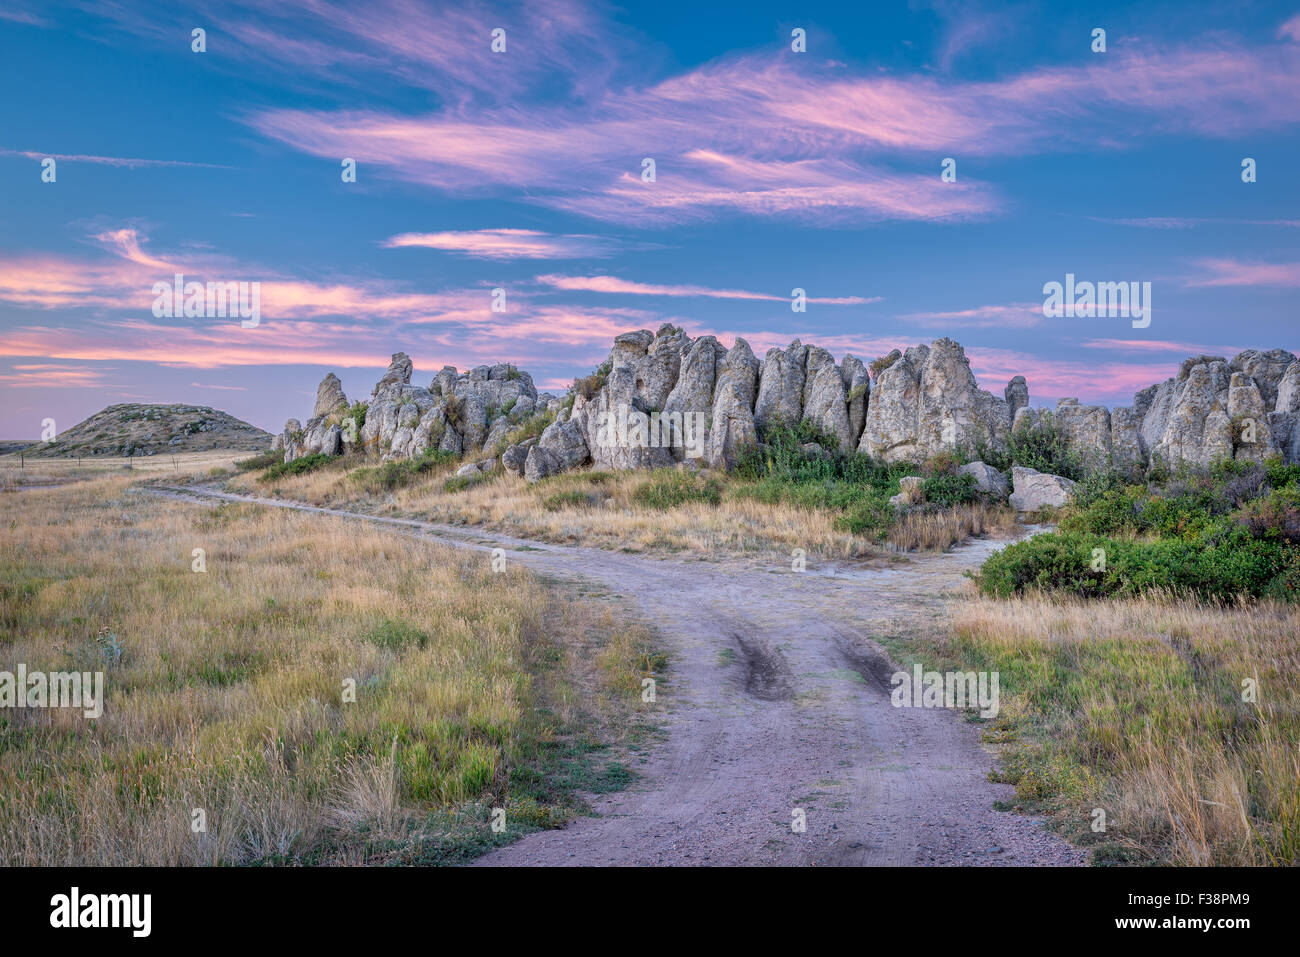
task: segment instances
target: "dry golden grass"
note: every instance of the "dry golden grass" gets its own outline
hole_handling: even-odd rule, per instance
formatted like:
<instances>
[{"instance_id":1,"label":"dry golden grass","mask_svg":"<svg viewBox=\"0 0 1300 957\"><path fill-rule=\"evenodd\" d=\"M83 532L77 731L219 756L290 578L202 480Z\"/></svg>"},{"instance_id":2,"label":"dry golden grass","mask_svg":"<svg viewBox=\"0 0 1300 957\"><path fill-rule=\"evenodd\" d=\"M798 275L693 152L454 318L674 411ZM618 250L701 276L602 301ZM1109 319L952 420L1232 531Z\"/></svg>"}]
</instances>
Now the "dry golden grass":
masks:
<instances>
[{"instance_id":1,"label":"dry golden grass","mask_svg":"<svg viewBox=\"0 0 1300 957\"><path fill-rule=\"evenodd\" d=\"M1103 853L1111 858L1193 865L1300 864L1300 608L1263 603L1217 608L1160 598L1107 602L1061 602L1034 597L1007 601L974 598L957 610L954 633L943 652L956 662L1000 672L1003 707L991 738L1020 740L1007 755L1008 776L1024 799L1045 800L1075 839L1103 843ZM1107 832L1094 834L1089 826L1097 806L1106 812ZM1243 681L1258 682L1258 702L1243 701Z\"/></svg>"},{"instance_id":2,"label":"dry golden grass","mask_svg":"<svg viewBox=\"0 0 1300 957\"><path fill-rule=\"evenodd\" d=\"M944 550L973 536L993 535L1004 537L1012 533L1016 526L1016 512L1008 507L983 504L971 504L932 512L918 511L907 513L889 530L887 539L892 546L901 551L932 550Z\"/></svg>"},{"instance_id":3,"label":"dry golden grass","mask_svg":"<svg viewBox=\"0 0 1300 957\"><path fill-rule=\"evenodd\" d=\"M595 735L618 734L636 700L625 684L653 651L647 631L621 624L608 603L559 594L520 568L493 574L487 557L340 520L243 505L199 506L147 496L125 474L0 494L0 670L105 671L104 715L91 721L74 709L0 709L0 861L7 864L162 865L305 861L434 860L468 855L492 842L483 807L504 805L512 836L527 826L561 821L578 804L572 793L515 782L517 768L539 768L557 752L597 755ZM118 663L95 640L106 629L124 649ZM206 833L191 830L195 808L206 812ZM192 571L196 548L205 550L206 572ZM356 681L356 703L342 701L347 680ZM422 833L436 816L439 837ZM464 830L450 846L443 831Z\"/></svg>"},{"instance_id":4,"label":"dry golden grass","mask_svg":"<svg viewBox=\"0 0 1300 957\"><path fill-rule=\"evenodd\" d=\"M231 490L320 505L490 529L540 540L642 552L685 552L706 557L733 555L764 556L802 548L812 557L839 559L873 557L885 551L873 538L845 531L836 510L810 508L787 502L768 503L738 493L743 483L730 475L711 474L722 490L720 502L689 502L670 508L650 508L638 501L636 491L655 478L653 473L577 470L533 484L501 469L464 489L450 491L445 487L455 465L437 467L390 492L368 492L356 478L356 470L341 462L302 475L285 477L268 486L255 472L238 476L227 483ZM990 506L967 506L943 512L909 517L892 529L887 540L896 550L945 549L971 535L1008 533L1014 526L1014 512Z\"/></svg>"}]
</instances>

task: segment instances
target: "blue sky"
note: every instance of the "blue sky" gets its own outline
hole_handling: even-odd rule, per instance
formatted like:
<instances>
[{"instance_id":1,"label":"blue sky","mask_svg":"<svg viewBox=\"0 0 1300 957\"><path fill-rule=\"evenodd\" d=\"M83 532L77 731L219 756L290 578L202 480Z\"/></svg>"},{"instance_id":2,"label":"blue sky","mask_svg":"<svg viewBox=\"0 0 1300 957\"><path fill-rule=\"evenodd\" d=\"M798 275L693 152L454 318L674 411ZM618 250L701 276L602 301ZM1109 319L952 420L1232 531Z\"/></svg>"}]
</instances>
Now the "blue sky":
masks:
<instances>
[{"instance_id":1,"label":"blue sky","mask_svg":"<svg viewBox=\"0 0 1300 957\"><path fill-rule=\"evenodd\" d=\"M1067 395L1116 405L1173 372L1186 354L1300 346L1294 306L1300 271L1300 8L1294 3L1057 5L738 3L475 3L53 4L8 0L0 18L0 222L0 437L37 437L46 416L65 428L111 402L186 402L218 406L271 431L308 414L318 379L335 370L351 397L365 397L394 350L409 352L424 385L441 366L513 360L554 391L604 358L614 333L674 321L692 335L744 336L758 353L796 337L865 358L948 334L963 343L983 386L999 391L1012 374L1026 374L1035 405ZM1152 282L1152 324L1143 330L1122 319L1044 319L1042 286L1069 273L1083 280ZM152 285L179 272L196 281L261 283L261 323L246 330L235 318L155 318ZM357 159L357 182L341 182L342 158ZM789 308L794 287L811 297L805 313ZM506 289L506 313L491 312L491 290ZM1242 183L1242 158L1256 160L1257 182ZM957 182L941 181L943 158L956 159ZM206 53L191 51L193 28L206 30ZM655 158L656 182L642 182L642 158ZM806 30L807 52L791 51L793 29ZM1095 27L1106 29L1106 53L1091 51ZM495 27L506 30L505 53L490 50ZM42 182L44 158L55 158L56 181Z\"/></svg>"}]
</instances>

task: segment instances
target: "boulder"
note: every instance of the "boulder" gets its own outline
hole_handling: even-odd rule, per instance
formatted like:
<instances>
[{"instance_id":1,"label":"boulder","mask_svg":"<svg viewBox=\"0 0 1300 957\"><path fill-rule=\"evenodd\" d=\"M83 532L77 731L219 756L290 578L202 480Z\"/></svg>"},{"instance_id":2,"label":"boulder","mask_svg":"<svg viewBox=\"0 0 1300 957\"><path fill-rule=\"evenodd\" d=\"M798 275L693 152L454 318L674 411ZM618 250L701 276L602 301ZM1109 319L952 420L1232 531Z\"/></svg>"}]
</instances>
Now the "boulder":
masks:
<instances>
[{"instance_id":1,"label":"boulder","mask_svg":"<svg viewBox=\"0 0 1300 957\"><path fill-rule=\"evenodd\" d=\"M1276 349L1265 351L1250 349L1242 352L1232 358L1229 363L1231 370L1247 376L1253 380L1260 393L1263 405L1270 410L1276 406L1279 387L1284 375L1297 358L1294 354L1282 349Z\"/></svg>"},{"instance_id":2,"label":"boulder","mask_svg":"<svg viewBox=\"0 0 1300 957\"><path fill-rule=\"evenodd\" d=\"M974 478L976 486L982 493L995 498L1002 499L1007 497L1009 489L1008 479L1005 473L981 461L975 461L962 466L958 470L958 474L969 474Z\"/></svg>"},{"instance_id":3,"label":"boulder","mask_svg":"<svg viewBox=\"0 0 1300 957\"><path fill-rule=\"evenodd\" d=\"M889 498L889 503L898 509L922 503L924 499L923 486L924 478L916 476L908 476L899 479L900 493Z\"/></svg>"},{"instance_id":4,"label":"boulder","mask_svg":"<svg viewBox=\"0 0 1300 957\"><path fill-rule=\"evenodd\" d=\"M1116 407L1110 411L1110 438L1111 460L1113 467L1123 470L1130 470L1145 463L1146 459L1145 449L1142 444L1140 428L1141 420L1133 407Z\"/></svg>"},{"instance_id":5,"label":"boulder","mask_svg":"<svg viewBox=\"0 0 1300 957\"><path fill-rule=\"evenodd\" d=\"M589 458L589 450L580 424L572 421L560 422L552 423L541 433L537 446L554 454L560 465L560 470L566 470L582 464Z\"/></svg>"},{"instance_id":6,"label":"boulder","mask_svg":"<svg viewBox=\"0 0 1300 957\"><path fill-rule=\"evenodd\" d=\"M523 476L527 482L535 482L556 474L562 471L562 465L557 453L534 444L528 451L525 461Z\"/></svg>"},{"instance_id":7,"label":"boulder","mask_svg":"<svg viewBox=\"0 0 1300 957\"><path fill-rule=\"evenodd\" d=\"M866 419L858 451L888 461L919 460L917 422L920 405L921 370L929 350L927 346L918 346L907 351L878 373L871 400L868 404Z\"/></svg>"},{"instance_id":8,"label":"boulder","mask_svg":"<svg viewBox=\"0 0 1300 957\"><path fill-rule=\"evenodd\" d=\"M538 437L530 437L523 442L511 446L504 451L501 457L501 463L504 468L519 475L523 475L529 449L538 442Z\"/></svg>"},{"instance_id":9,"label":"boulder","mask_svg":"<svg viewBox=\"0 0 1300 957\"><path fill-rule=\"evenodd\" d=\"M1010 506L1021 512L1031 512L1046 508L1058 508L1067 504L1077 483L1063 477L1049 474L1014 465L1012 472L1013 491L1009 500Z\"/></svg>"}]
</instances>

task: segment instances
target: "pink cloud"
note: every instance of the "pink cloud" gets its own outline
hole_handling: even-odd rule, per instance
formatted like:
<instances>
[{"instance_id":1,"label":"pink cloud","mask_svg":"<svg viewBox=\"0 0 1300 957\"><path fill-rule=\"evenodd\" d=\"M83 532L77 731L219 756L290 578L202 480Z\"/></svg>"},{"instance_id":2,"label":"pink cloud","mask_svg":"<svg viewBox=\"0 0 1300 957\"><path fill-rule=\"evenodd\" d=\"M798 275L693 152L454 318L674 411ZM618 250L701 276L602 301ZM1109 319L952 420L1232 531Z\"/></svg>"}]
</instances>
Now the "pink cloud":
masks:
<instances>
[{"instance_id":1,"label":"pink cloud","mask_svg":"<svg viewBox=\"0 0 1300 957\"><path fill-rule=\"evenodd\" d=\"M1053 400L1063 397L1074 397L1085 403L1130 404L1134 393L1168 378L1177 372L1179 362L1150 363L1097 362L1046 358L1012 350L973 347L966 350L973 370L982 386L1000 396L1007 382L1016 375L1025 375L1032 401Z\"/></svg>"},{"instance_id":2,"label":"pink cloud","mask_svg":"<svg viewBox=\"0 0 1300 957\"><path fill-rule=\"evenodd\" d=\"M1116 51L1079 65L1043 67L984 82L941 81L929 75L847 74L841 67L761 53L728 57L656 82L587 83L593 77L609 78L613 60L633 58L638 51L611 34L611 25L575 13L547 40L571 27L606 37L607 50L589 68L568 49L553 68L585 93L559 101L528 99L526 86L509 102L479 95L495 76L490 54L475 53L475 71L454 77L465 83L468 96L430 114L414 116L383 110L274 110L252 114L247 121L263 134L317 156L352 156L413 182L448 191L475 194L511 191L532 202L611 221L657 225L733 213L849 222L902 219L936 221L987 216L1005 205L993 187L961 175L955 183L940 182L937 163L942 156L1025 154L1078 146L1118 148L1137 136L1191 133L1221 138L1300 122L1300 99L1274 95L1300 82L1300 51L1292 43L1249 47L1221 40L1194 46ZM367 38L393 46L399 63L408 50L436 49L425 56L443 70L441 34L422 35L419 17L394 34L386 6L359 28ZM657 164L656 182L642 181L640 159L649 155ZM909 154L911 169L896 167Z\"/></svg>"},{"instance_id":3,"label":"pink cloud","mask_svg":"<svg viewBox=\"0 0 1300 957\"><path fill-rule=\"evenodd\" d=\"M620 247L616 241L597 236L581 235L556 235L528 229L482 229L477 230L428 233L403 233L391 237L382 244L386 248L420 247L460 253L477 258L497 260L588 258L611 256Z\"/></svg>"},{"instance_id":4,"label":"pink cloud","mask_svg":"<svg viewBox=\"0 0 1300 957\"><path fill-rule=\"evenodd\" d=\"M1028 328L1038 325L1043 319L1041 302L978 306L964 310L917 312L896 315L897 319L929 325L941 325L951 327L986 328Z\"/></svg>"},{"instance_id":5,"label":"pink cloud","mask_svg":"<svg viewBox=\"0 0 1300 957\"><path fill-rule=\"evenodd\" d=\"M1196 261L1196 265L1209 274L1188 281L1187 285L1209 287L1230 286L1300 287L1300 263L1249 263L1227 258L1207 258Z\"/></svg>"},{"instance_id":6,"label":"pink cloud","mask_svg":"<svg viewBox=\"0 0 1300 957\"><path fill-rule=\"evenodd\" d=\"M1164 340L1136 340L1103 338L1089 340L1081 344L1085 348L1110 350L1139 353L1164 352L1178 354L1184 357L1198 355L1218 355L1231 356L1243 351L1243 347L1229 346L1214 346Z\"/></svg>"},{"instance_id":7,"label":"pink cloud","mask_svg":"<svg viewBox=\"0 0 1300 957\"><path fill-rule=\"evenodd\" d=\"M581 291L618 294L789 302L791 297L744 290L711 288L697 285L673 285L642 283L609 276L575 276L541 275L536 280L544 285L567 291ZM881 297L867 298L853 296L825 298L809 297L808 303L832 305L862 305L881 301Z\"/></svg>"}]
</instances>

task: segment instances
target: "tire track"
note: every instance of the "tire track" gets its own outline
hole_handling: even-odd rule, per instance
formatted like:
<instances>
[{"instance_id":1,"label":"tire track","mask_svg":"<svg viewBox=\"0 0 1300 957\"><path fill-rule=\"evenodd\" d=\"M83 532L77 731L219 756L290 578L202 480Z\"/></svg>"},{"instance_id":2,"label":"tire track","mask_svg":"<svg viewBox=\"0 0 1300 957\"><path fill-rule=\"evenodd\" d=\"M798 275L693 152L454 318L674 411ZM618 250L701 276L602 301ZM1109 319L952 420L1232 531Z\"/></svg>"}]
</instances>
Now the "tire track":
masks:
<instances>
[{"instance_id":1,"label":"tire track","mask_svg":"<svg viewBox=\"0 0 1300 957\"><path fill-rule=\"evenodd\" d=\"M830 563L800 573L752 562L688 562L541 542L481 530L240 495L203 487L151 487L150 493L198 502L235 501L375 523L463 548L504 549L510 559L562 580L590 579L626 599L657 629L670 655L673 683L659 694L666 740L650 750L631 789L591 799L597 816L580 818L562 830L534 833L479 860L482 865L876 864L881 865L1081 864L1085 854L1050 834L1035 819L992 810L1012 789L988 781L993 759L979 744L977 729L949 711L890 707L888 678L895 666L870 636L894 622L907 626L944 617L946 597L995 545L981 541L938 555L916 557L903 568L869 569Z\"/></svg>"}]
</instances>

